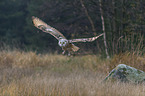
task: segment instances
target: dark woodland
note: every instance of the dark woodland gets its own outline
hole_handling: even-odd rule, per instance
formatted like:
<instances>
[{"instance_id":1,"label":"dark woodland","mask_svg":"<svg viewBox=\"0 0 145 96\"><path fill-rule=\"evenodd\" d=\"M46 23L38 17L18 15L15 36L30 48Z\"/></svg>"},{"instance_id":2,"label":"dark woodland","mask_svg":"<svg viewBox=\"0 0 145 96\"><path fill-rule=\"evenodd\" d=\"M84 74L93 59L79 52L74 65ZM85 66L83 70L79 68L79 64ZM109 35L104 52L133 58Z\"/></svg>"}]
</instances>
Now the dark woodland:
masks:
<instances>
[{"instance_id":1,"label":"dark woodland","mask_svg":"<svg viewBox=\"0 0 145 96\"><path fill-rule=\"evenodd\" d=\"M56 52L61 53L61 49L58 45L57 41L54 37L49 34L45 33L33 26L32 20L31 16L35 16L41 19L51 26L63 33L66 38L69 39L77 38L92 37L103 33L102 26L103 28L101 16L102 15L104 19L104 24L106 36L107 48L108 52L110 56L128 51L138 55L142 55L145 51L145 31L144 33L145 27L145 2L142 0L0 0L0 48L5 48L3 47L9 46L9 48L18 48L22 50L28 51L32 51L52 53ZM104 38L101 37L93 42L89 43L78 43L74 44L82 48L78 51L81 53L90 54L102 54L106 55L105 50L104 42ZM101 7L102 13L100 10Z\"/></svg>"}]
</instances>

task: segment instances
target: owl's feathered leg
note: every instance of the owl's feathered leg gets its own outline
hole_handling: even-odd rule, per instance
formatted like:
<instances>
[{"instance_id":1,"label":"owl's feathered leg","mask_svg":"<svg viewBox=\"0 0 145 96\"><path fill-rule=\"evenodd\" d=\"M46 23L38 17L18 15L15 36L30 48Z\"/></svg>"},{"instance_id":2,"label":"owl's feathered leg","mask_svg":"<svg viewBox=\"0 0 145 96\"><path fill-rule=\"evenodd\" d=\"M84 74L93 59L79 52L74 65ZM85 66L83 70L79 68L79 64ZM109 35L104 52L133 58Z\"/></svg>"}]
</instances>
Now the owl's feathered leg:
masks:
<instances>
[{"instance_id":1,"label":"owl's feathered leg","mask_svg":"<svg viewBox=\"0 0 145 96\"><path fill-rule=\"evenodd\" d=\"M64 55L65 54L65 50L63 50L62 54Z\"/></svg>"},{"instance_id":2,"label":"owl's feathered leg","mask_svg":"<svg viewBox=\"0 0 145 96\"><path fill-rule=\"evenodd\" d=\"M67 56L71 56L71 52L69 50ZM64 55L66 51L64 49L62 53Z\"/></svg>"},{"instance_id":3,"label":"owl's feathered leg","mask_svg":"<svg viewBox=\"0 0 145 96\"><path fill-rule=\"evenodd\" d=\"M67 56L71 56L71 52L68 51L68 52ZM64 49L62 53L64 55L66 51Z\"/></svg>"},{"instance_id":4,"label":"owl's feathered leg","mask_svg":"<svg viewBox=\"0 0 145 96\"><path fill-rule=\"evenodd\" d=\"M71 52L68 52L68 56L71 56Z\"/></svg>"},{"instance_id":5,"label":"owl's feathered leg","mask_svg":"<svg viewBox=\"0 0 145 96\"><path fill-rule=\"evenodd\" d=\"M71 57L75 54L72 53L75 53L71 50L68 50L68 52L67 56Z\"/></svg>"}]
</instances>

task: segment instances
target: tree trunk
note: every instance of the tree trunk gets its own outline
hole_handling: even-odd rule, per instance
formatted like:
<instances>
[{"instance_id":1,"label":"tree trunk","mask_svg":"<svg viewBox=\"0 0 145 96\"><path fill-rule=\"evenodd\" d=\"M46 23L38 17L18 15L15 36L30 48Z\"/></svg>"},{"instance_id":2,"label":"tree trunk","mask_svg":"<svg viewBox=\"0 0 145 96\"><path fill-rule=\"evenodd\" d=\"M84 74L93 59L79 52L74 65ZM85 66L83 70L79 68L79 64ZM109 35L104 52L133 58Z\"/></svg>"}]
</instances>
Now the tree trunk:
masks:
<instances>
[{"instance_id":1,"label":"tree trunk","mask_svg":"<svg viewBox=\"0 0 145 96\"><path fill-rule=\"evenodd\" d=\"M105 51L108 59L109 58L110 58L109 54L108 53L108 49L106 40L106 36L105 27L104 20L102 7L101 0L99 0L100 6L100 10L102 22L102 28L104 35L104 41Z\"/></svg>"}]
</instances>

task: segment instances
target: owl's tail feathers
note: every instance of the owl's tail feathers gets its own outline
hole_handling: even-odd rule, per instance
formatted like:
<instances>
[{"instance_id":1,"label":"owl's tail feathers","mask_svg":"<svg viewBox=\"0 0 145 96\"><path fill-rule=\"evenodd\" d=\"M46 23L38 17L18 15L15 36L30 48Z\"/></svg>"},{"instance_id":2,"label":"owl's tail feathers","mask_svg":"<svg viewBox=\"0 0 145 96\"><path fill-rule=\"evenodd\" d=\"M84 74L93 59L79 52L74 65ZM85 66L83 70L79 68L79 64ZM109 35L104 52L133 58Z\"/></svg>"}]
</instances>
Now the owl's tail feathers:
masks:
<instances>
[{"instance_id":1,"label":"owl's tail feathers","mask_svg":"<svg viewBox=\"0 0 145 96\"><path fill-rule=\"evenodd\" d=\"M72 45L72 49L74 52L79 50L80 48L76 46L73 44Z\"/></svg>"}]
</instances>

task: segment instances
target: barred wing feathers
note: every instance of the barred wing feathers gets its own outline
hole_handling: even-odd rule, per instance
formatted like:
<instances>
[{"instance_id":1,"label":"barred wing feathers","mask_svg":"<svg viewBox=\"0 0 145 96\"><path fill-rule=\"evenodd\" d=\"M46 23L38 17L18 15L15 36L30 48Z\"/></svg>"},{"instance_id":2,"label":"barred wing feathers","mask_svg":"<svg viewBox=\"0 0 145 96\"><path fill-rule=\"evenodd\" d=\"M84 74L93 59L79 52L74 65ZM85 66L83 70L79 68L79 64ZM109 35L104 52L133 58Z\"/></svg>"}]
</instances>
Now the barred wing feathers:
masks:
<instances>
[{"instance_id":1,"label":"barred wing feathers","mask_svg":"<svg viewBox=\"0 0 145 96\"><path fill-rule=\"evenodd\" d=\"M73 39L69 40L70 43L77 42L91 42L97 39L101 36L105 34L103 33L95 37L89 38L85 38L77 39Z\"/></svg>"},{"instance_id":2,"label":"barred wing feathers","mask_svg":"<svg viewBox=\"0 0 145 96\"><path fill-rule=\"evenodd\" d=\"M66 39L64 36L64 35L54 28L48 25L44 22L38 18L33 16L32 15L32 20L34 24L35 28L36 27L44 32L48 33L55 37L55 38L59 40L61 36L62 39Z\"/></svg>"}]
</instances>

